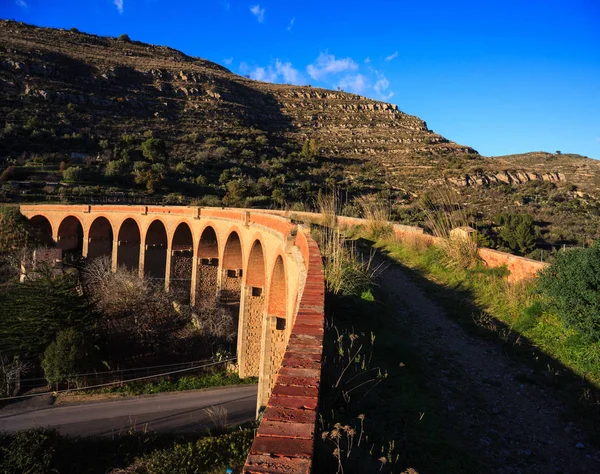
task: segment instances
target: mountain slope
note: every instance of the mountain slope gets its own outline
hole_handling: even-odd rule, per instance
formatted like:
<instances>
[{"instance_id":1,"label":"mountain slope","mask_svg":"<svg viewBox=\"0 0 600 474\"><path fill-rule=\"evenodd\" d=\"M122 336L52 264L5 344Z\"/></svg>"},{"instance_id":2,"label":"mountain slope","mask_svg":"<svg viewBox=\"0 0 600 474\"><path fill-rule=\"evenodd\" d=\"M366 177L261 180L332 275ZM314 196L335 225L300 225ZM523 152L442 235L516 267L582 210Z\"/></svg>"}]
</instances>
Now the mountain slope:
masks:
<instances>
[{"instance_id":1,"label":"mountain slope","mask_svg":"<svg viewBox=\"0 0 600 474\"><path fill-rule=\"evenodd\" d=\"M311 202L319 190L336 188L346 196L377 193L395 206L396 216L412 223L423 219L416 204L425 192L449 185L457 190L464 205L484 221L503 211L538 214L555 242L578 241L574 234L594 235L598 208L594 196L600 195L600 170L596 161L573 155L530 154L487 158L469 147L455 143L431 131L423 120L400 111L396 106L341 91L258 82L240 76L217 64L162 46L154 46L121 38L100 37L79 32L36 27L11 21L0 21L0 128L0 200L94 200L139 202L151 199L171 203L195 201L203 205L264 206ZM555 225L566 226L575 216L577 222L564 232L551 228Z\"/></svg>"}]
</instances>

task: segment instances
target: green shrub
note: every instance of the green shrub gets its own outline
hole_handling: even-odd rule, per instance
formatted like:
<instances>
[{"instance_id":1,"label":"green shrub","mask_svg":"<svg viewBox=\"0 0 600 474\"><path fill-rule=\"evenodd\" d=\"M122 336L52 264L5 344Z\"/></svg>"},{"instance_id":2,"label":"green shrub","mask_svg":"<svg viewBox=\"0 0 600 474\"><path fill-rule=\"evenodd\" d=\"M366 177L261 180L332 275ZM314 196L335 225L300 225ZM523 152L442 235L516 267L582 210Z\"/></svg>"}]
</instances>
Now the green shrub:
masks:
<instances>
[{"instance_id":1,"label":"green shrub","mask_svg":"<svg viewBox=\"0 0 600 474\"><path fill-rule=\"evenodd\" d=\"M141 147L142 153L145 158L150 161L157 161L165 158L167 153L165 141L161 139L149 138L143 142L142 141Z\"/></svg>"},{"instance_id":2,"label":"green shrub","mask_svg":"<svg viewBox=\"0 0 600 474\"><path fill-rule=\"evenodd\" d=\"M50 243L50 238L43 235L30 225L29 221L20 212L18 207L14 206L0 206L0 253L10 252L9 251L46 245Z\"/></svg>"},{"instance_id":3,"label":"green shrub","mask_svg":"<svg viewBox=\"0 0 600 474\"><path fill-rule=\"evenodd\" d=\"M79 180L81 176L81 171L82 173L81 167L77 166L73 167L69 167L63 171L63 177L64 181L69 182L75 182Z\"/></svg>"},{"instance_id":4,"label":"green shrub","mask_svg":"<svg viewBox=\"0 0 600 474\"><path fill-rule=\"evenodd\" d=\"M77 380L71 377L72 374L82 373L90 367L93 357L94 349L93 345L89 344L84 334L72 328L69 328L58 333L55 341L50 344L46 349L41 364L44 371L44 375L49 384L54 384L67 380L71 383Z\"/></svg>"},{"instance_id":5,"label":"green shrub","mask_svg":"<svg viewBox=\"0 0 600 474\"><path fill-rule=\"evenodd\" d=\"M0 437L0 470L3 474L42 473L54 472L52 468L52 464L56 449L58 437L58 432L51 430L47 430L39 428L20 432L6 438L6 444Z\"/></svg>"},{"instance_id":6,"label":"green shrub","mask_svg":"<svg viewBox=\"0 0 600 474\"><path fill-rule=\"evenodd\" d=\"M540 275L538 288L550 301L554 310L567 326L575 328L585 337L595 340L600 339L600 242L598 241L590 248L580 248L559 252L551 266L544 270Z\"/></svg>"},{"instance_id":7,"label":"green shrub","mask_svg":"<svg viewBox=\"0 0 600 474\"><path fill-rule=\"evenodd\" d=\"M175 444L173 448L154 452L147 459L147 469L151 474L196 474L215 472L220 468L239 467L243 464L253 440L253 429L245 429L216 437L209 437L201 439L195 443Z\"/></svg>"}]
</instances>

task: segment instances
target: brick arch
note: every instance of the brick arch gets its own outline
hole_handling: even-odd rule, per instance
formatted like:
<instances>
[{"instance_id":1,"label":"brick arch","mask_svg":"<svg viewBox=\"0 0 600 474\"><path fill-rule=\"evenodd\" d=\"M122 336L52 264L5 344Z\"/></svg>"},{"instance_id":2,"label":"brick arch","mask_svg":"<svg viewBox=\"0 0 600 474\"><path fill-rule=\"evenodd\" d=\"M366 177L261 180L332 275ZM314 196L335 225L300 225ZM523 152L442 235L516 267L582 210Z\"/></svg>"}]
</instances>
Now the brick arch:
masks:
<instances>
[{"instance_id":1,"label":"brick arch","mask_svg":"<svg viewBox=\"0 0 600 474\"><path fill-rule=\"evenodd\" d=\"M146 229L144 241L145 248L144 265L144 277L151 278L160 280L164 280L166 276L166 267L168 244L168 239L167 228L161 219L154 219Z\"/></svg>"},{"instance_id":2,"label":"brick arch","mask_svg":"<svg viewBox=\"0 0 600 474\"><path fill-rule=\"evenodd\" d=\"M141 232L139 222L132 217L128 217L121 222L119 226L119 230L117 236L117 245L116 266L122 266L131 271L139 271L141 240Z\"/></svg>"},{"instance_id":3,"label":"brick arch","mask_svg":"<svg viewBox=\"0 0 600 474\"><path fill-rule=\"evenodd\" d=\"M194 252L194 241L192 229L188 223L184 220L179 223L174 231L171 246L171 259L170 263L171 267L170 276L171 284L170 289L174 294L175 298L181 302L188 303L191 297L191 290Z\"/></svg>"},{"instance_id":4,"label":"brick arch","mask_svg":"<svg viewBox=\"0 0 600 474\"><path fill-rule=\"evenodd\" d=\"M243 251L241 233L239 229L234 225L230 230L225 241L222 258L223 262L223 267L229 269L239 269L243 268Z\"/></svg>"},{"instance_id":5,"label":"brick arch","mask_svg":"<svg viewBox=\"0 0 600 474\"><path fill-rule=\"evenodd\" d=\"M213 223L209 222L202 229L198 243L198 258L210 258L219 259L219 237L217 232Z\"/></svg>"},{"instance_id":6,"label":"brick arch","mask_svg":"<svg viewBox=\"0 0 600 474\"><path fill-rule=\"evenodd\" d=\"M239 357L239 377L258 376L259 374L262 345L263 324L266 296L266 267L265 248L260 238L255 235L245 268L246 274L241 299L240 316L238 330L238 342L237 349Z\"/></svg>"},{"instance_id":7,"label":"brick arch","mask_svg":"<svg viewBox=\"0 0 600 474\"><path fill-rule=\"evenodd\" d=\"M222 303L234 305L240 303L241 294L241 290L244 268L242 234L240 230L233 226L229 232L223 250L221 265L220 299Z\"/></svg>"},{"instance_id":8,"label":"brick arch","mask_svg":"<svg viewBox=\"0 0 600 474\"><path fill-rule=\"evenodd\" d=\"M88 231L87 256L88 260L92 260L99 257L105 257L112 258L112 251L114 236L113 225L107 217L103 216L97 216L91 224Z\"/></svg>"},{"instance_id":9,"label":"brick arch","mask_svg":"<svg viewBox=\"0 0 600 474\"><path fill-rule=\"evenodd\" d=\"M268 306L267 310L270 315L280 318L286 318L287 285L285 262L282 256L278 255L273 265L273 267L270 273L268 299Z\"/></svg>"},{"instance_id":10,"label":"brick arch","mask_svg":"<svg viewBox=\"0 0 600 474\"><path fill-rule=\"evenodd\" d=\"M84 228L81 220L77 217L73 215L68 215L63 218L58 226L57 235L58 243L57 241L57 246L64 251L69 252L75 256L81 256L83 251Z\"/></svg>"},{"instance_id":11,"label":"brick arch","mask_svg":"<svg viewBox=\"0 0 600 474\"><path fill-rule=\"evenodd\" d=\"M217 297L219 277L219 236L212 222L208 222L201 230L200 235L198 239L197 250L196 286L194 296L194 302L196 305L209 304L213 303Z\"/></svg>"},{"instance_id":12,"label":"brick arch","mask_svg":"<svg viewBox=\"0 0 600 474\"><path fill-rule=\"evenodd\" d=\"M54 233L52 223L45 215L39 214L33 216L29 218L29 222L31 226L42 241L52 241Z\"/></svg>"}]
</instances>

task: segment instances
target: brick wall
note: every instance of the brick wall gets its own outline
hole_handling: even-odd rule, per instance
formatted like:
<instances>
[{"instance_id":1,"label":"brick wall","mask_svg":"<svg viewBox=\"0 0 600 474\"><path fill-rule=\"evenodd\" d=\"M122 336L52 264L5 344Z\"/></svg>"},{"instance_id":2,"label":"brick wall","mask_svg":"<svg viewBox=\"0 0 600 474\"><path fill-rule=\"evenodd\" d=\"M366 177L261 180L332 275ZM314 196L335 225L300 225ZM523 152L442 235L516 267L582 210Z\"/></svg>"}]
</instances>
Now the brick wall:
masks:
<instances>
[{"instance_id":1,"label":"brick wall","mask_svg":"<svg viewBox=\"0 0 600 474\"><path fill-rule=\"evenodd\" d=\"M274 381L273 390L245 465L243 473L311 473L319 387L321 372L321 360L323 345L324 321L324 277L321 256L317 244L309 235L304 235L308 252L308 271L306 283L301 297L297 314L279 371Z\"/></svg>"}]
</instances>

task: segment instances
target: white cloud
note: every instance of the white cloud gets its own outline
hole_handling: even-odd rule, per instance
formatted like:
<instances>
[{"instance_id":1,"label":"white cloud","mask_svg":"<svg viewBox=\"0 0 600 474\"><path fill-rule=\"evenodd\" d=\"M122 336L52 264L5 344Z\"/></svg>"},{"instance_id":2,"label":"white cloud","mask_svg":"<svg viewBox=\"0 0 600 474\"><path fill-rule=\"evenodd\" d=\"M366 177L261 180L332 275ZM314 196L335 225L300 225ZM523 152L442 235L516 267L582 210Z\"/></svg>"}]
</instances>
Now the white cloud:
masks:
<instances>
[{"instance_id":1,"label":"white cloud","mask_svg":"<svg viewBox=\"0 0 600 474\"><path fill-rule=\"evenodd\" d=\"M358 69L358 65L349 57L341 59L335 59L335 56L326 52L320 54L315 63L308 65L306 69L309 75L316 80L320 80L326 76L332 74L349 71L354 71Z\"/></svg>"},{"instance_id":2,"label":"white cloud","mask_svg":"<svg viewBox=\"0 0 600 474\"><path fill-rule=\"evenodd\" d=\"M397 58L399 53L397 51L392 54L386 57L385 60L386 61L390 61Z\"/></svg>"},{"instance_id":3,"label":"white cloud","mask_svg":"<svg viewBox=\"0 0 600 474\"><path fill-rule=\"evenodd\" d=\"M340 88L345 91L354 92L352 93L360 94L364 93L368 86L368 82L366 77L360 73L355 75L350 75L346 76L339 81L337 85Z\"/></svg>"},{"instance_id":4,"label":"white cloud","mask_svg":"<svg viewBox=\"0 0 600 474\"><path fill-rule=\"evenodd\" d=\"M15 0L15 4L20 7L22 8L26 8L28 7L27 3L23 0Z\"/></svg>"},{"instance_id":5,"label":"white cloud","mask_svg":"<svg viewBox=\"0 0 600 474\"><path fill-rule=\"evenodd\" d=\"M266 67L258 66L253 68L243 61L240 65L239 70L241 74L249 76L252 79L265 82L293 84L296 85L304 84L305 80L302 74L298 70L294 68L291 62L283 62L278 59L276 59L274 64L272 64Z\"/></svg>"},{"instance_id":6,"label":"white cloud","mask_svg":"<svg viewBox=\"0 0 600 474\"><path fill-rule=\"evenodd\" d=\"M227 65L231 65L233 61L233 57L229 57L231 58L225 58L223 59L223 63Z\"/></svg>"},{"instance_id":7,"label":"white cloud","mask_svg":"<svg viewBox=\"0 0 600 474\"><path fill-rule=\"evenodd\" d=\"M261 8L259 4L256 4L250 8L251 13L256 16L258 22L261 23L264 21L265 12L266 10L265 8Z\"/></svg>"},{"instance_id":8,"label":"white cloud","mask_svg":"<svg viewBox=\"0 0 600 474\"><path fill-rule=\"evenodd\" d=\"M364 62L365 64L369 64L371 61L370 57L366 57L364 60Z\"/></svg>"},{"instance_id":9,"label":"white cloud","mask_svg":"<svg viewBox=\"0 0 600 474\"><path fill-rule=\"evenodd\" d=\"M291 31L294 25L295 21L295 17L293 17L290 22L289 26L287 28L288 31Z\"/></svg>"},{"instance_id":10,"label":"white cloud","mask_svg":"<svg viewBox=\"0 0 600 474\"><path fill-rule=\"evenodd\" d=\"M390 84L386 77L381 73L377 73L378 80L375 82L374 89L377 95L383 100L389 100L394 94L389 88Z\"/></svg>"},{"instance_id":11,"label":"white cloud","mask_svg":"<svg viewBox=\"0 0 600 474\"><path fill-rule=\"evenodd\" d=\"M278 74L282 76L285 83L297 85L304 83L303 77L299 71L292 66L291 62L287 62L283 63L276 59L276 70Z\"/></svg>"},{"instance_id":12,"label":"white cloud","mask_svg":"<svg viewBox=\"0 0 600 474\"><path fill-rule=\"evenodd\" d=\"M259 81L268 82L272 83L276 81L277 77L277 73L273 69L272 67L265 68L263 67L255 67L250 73L250 77L255 80Z\"/></svg>"},{"instance_id":13,"label":"white cloud","mask_svg":"<svg viewBox=\"0 0 600 474\"><path fill-rule=\"evenodd\" d=\"M124 0L113 0L113 3L116 7L119 13L119 14L123 14L124 6Z\"/></svg>"}]
</instances>

